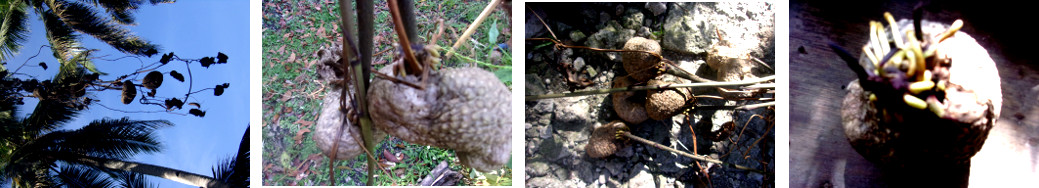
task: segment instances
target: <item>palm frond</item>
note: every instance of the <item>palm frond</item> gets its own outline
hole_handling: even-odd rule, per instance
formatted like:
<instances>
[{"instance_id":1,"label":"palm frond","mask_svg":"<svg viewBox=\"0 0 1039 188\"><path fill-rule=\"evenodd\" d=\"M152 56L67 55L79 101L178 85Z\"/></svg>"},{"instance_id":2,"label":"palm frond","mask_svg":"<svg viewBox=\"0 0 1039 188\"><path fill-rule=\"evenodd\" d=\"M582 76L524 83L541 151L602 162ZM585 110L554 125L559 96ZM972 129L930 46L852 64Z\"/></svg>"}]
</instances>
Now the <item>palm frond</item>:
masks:
<instances>
[{"instance_id":1,"label":"palm frond","mask_svg":"<svg viewBox=\"0 0 1039 188\"><path fill-rule=\"evenodd\" d=\"M212 169L213 176L216 180L224 182L233 187L249 187L249 132L248 128L245 132L238 151L236 155L224 161L222 161Z\"/></svg>"},{"instance_id":2,"label":"palm frond","mask_svg":"<svg viewBox=\"0 0 1039 188\"><path fill-rule=\"evenodd\" d=\"M55 58L62 60L69 59L75 56L75 51L82 48L78 40L78 34L57 16L55 14L52 10L37 6L35 9L37 13L41 18L44 24L47 34L48 41Z\"/></svg>"},{"instance_id":3,"label":"palm frond","mask_svg":"<svg viewBox=\"0 0 1039 188\"><path fill-rule=\"evenodd\" d=\"M150 56L158 53L158 46L142 39L134 35L127 30L123 28L116 22L98 16L94 10L87 6L79 3L67 1L51 1L47 3L55 15L75 30L92 36L102 41L107 43L114 48L122 52L132 54Z\"/></svg>"},{"instance_id":4,"label":"palm frond","mask_svg":"<svg viewBox=\"0 0 1039 188\"><path fill-rule=\"evenodd\" d=\"M44 132L50 131L60 127L78 114L78 109L66 104L64 100L53 98L45 98L40 100L32 113L27 118L22 121L26 127L26 130L34 136Z\"/></svg>"},{"instance_id":5,"label":"palm frond","mask_svg":"<svg viewBox=\"0 0 1039 188\"><path fill-rule=\"evenodd\" d=\"M135 154L157 152L161 147L154 131L158 128L171 126L172 125L169 121L161 120L137 121L121 118L123 119L108 119L96 120L80 129L68 131L56 131L48 134L38 139L60 139L60 143L51 148L55 151L68 152L93 156L117 159L125 159L134 156ZM47 137L53 134L53 138Z\"/></svg>"},{"instance_id":6,"label":"palm frond","mask_svg":"<svg viewBox=\"0 0 1039 188\"><path fill-rule=\"evenodd\" d=\"M130 11L132 10L126 10L122 11L109 11L110 16L113 20L114 21L123 25L135 25L135 20L136 20L132 13Z\"/></svg>"},{"instance_id":7,"label":"palm frond","mask_svg":"<svg viewBox=\"0 0 1039 188\"><path fill-rule=\"evenodd\" d=\"M116 173L117 177L117 180L121 183L120 187L127 188L145 188L158 187L155 185L150 183L146 177L143 174L124 171Z\"/></svg>"},{"instance_id":8,"label":"palm frond","mask_svg":"<svg viewBox=\"0 0 1039 188\"><path fill-rule=\"evenodd\" d=\"M117 184L112 181L108 175L99 171L75 165L60 165L62 166L56 174L57 178L60 182L60 186L65 187L112 187Z\"/></svg>"},{"instance_id":9,"label":"palm frond","mask_svg":"<svg viewBox=\"0 0 1039 188\"><path fill-rule=\"evenodd\" d=\"M22 1L4 1L0 3L0 62L6 61L19 51L28 36L27 11L26 13L27 5ZM0 71L5 70L4 66L0 64Z\"/></svg>"}]
</instances>

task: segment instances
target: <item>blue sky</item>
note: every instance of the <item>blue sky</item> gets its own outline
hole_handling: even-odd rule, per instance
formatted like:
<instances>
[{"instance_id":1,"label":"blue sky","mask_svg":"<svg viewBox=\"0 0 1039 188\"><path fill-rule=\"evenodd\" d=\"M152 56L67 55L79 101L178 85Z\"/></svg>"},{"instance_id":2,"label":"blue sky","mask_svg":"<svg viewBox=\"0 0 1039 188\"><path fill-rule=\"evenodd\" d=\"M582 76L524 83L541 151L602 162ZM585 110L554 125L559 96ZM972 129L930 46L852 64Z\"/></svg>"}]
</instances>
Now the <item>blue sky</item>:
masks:
<instances>
[{"instance_id":1,"label":"blue sky","mask_svg":"<svg viewBox=\"0 0 1039 188\"><path fill-rule=\"evenodd\" d=\"M216 55L218 51L229 55L228 63L203 68L196 62L190 65L194 78L194 90L212 87L218 84L231 83L229 87L222 96L213 96L211 90L192 95L188 102L201 102L201 109L207 112L205 118L161 112L157 113L126 113L110 110L96 104L85 110L64 128L71 129L79 128L96 119L129 117L136 120L164 119L173 122L175 126L158 129L159 138L163 144L163 150L159 153L136 156L135 161L169 167L212 177L212 167L235 154L243 135L249 124L249 2L240 0L196 1L179 1L172 4L144 5L136 12L137 26L126 27L140 37L161 46L160 54L173 52L180 57L194 59ZM32 13L29 39L20 52L5 66L10 70L14 70L47 43L42 22ZM51 79L57 72L58 63L47 47L37 57L29 61L28 65L35 65L42 61L47 63L50 68L46 71L39 67L24 66L19 72L33 75L40 79ZM111 74L102 80L113 80L116 76L128 73L142 66L141 62L133 58L126 58L116 61L94 61L99 70ZM125 105L120 102L118 92L108 91L94 94L101 104L116 109L130 111L160 111L159 107L136 104ZM167 76L156 96L182 98L188 89L188 82L181 83ZM126 55L87 35L80 35L84 47L101 50L95 56L108 55L106 59L113 59ZM175 70L187 76L187 69L183 62L172 62L158 70L164 72ZM191 187L175 182L153 177L152 181L162 187ZM18 117L23 117L35 107L35 100L26 100L26 105L20 107ZM146 65L158 61L160 55L142 59ZM187 110L179 110L180 114Z\"/></svg>"}]
</instances>

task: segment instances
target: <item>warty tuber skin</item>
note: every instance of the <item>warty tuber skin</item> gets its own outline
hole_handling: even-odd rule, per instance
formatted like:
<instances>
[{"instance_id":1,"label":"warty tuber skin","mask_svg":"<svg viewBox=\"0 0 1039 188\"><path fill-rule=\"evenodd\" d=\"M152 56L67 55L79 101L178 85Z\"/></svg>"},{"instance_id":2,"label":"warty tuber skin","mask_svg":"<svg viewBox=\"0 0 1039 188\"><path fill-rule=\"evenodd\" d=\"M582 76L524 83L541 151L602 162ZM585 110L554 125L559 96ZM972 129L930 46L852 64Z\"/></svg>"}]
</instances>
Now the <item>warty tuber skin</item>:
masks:
<instances>
[{"instance_id":1,"label":"warty tuber skin","mask_svg":"<svg viewBox=\"0 0 1039 188\"><path fill-rule=\"evenodd\" d=\"M511 148L511 99L509 90L494 74L478 68L448 68L430 72L424 90L378 77L374 78L368 91L369 111L375 127L410 143L453 149L461 163L479 171L488 172L501 168L510 158ZM418 76L410 75L394 76L401 80L420 84ZM393 65L388 65L378 71L387 75L393 75Z\"/></svg>"}]
</instances>

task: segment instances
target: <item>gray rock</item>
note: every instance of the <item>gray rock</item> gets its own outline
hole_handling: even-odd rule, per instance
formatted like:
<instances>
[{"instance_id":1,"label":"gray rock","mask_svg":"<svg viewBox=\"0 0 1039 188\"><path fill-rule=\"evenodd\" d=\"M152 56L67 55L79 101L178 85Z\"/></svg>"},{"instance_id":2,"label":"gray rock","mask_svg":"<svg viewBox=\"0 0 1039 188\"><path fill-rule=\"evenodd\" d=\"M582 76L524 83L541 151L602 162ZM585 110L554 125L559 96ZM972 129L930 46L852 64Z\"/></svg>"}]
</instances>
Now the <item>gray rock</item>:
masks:
<instances>
[{"instance_id":1,"label":"gray rock","mask_svg":"<svg viewBox=\"0 0 1039 188\"><path fill-rule=\"evenodd\" d=\"M624 28L629 29L637 29L641 27L642 27L642 23L644 18L644 15L640 12L637 12L630 14L623 19Z\"/></svg>"},{"instance_id":2,"label":"gray rock","mask_svg":"<svg viewBox=\"0 0 1039 188\"><path fill-rule=\"evenodd\" d=\"M638 169L634 170L635 174L632 178L628 180L626 187L638 188L645 187L652 187L656 186L653 175L649 173L647 168L643 165L639 164L641 165L637 165Z\"/></svg>"},{"instance_id":3,"label":"gray rock","mask_svg":"<svg viewBox=\"0 0 1039 188\"><path fill-rule=\"evenodd\" d=\"M625 161L621 160L623 161L605 162L603 164L604 168L611 174L621 174L623 173L625 169L624 170Z\"/></svg>"},{"instance_id":4,"label":"gray rock","mask_svg":"<svg viewBox=\"0 0 1039 188\"><path fill-rule=\"evenodd\" d=\"M650 2L646 3L644 8L648 9L649 11L653 13L653 16L658 16L664 13L667 9L665 3L661 2Z\"/></svg>"},{"instance_id":5,"label":"gray rock","mask_svg":"<svg viewBox=\"0 0 1039 188\"><path fill-rule=\"evenodd\" d=\"M641 37L653 40L658 40L656 35L653 35L652 30L647 27L644 26L637 29L635 36L640 37Z\"/></svg>"},{"instance_id":6,"label":"gray rock","mask_svg":"<svg viewBox=\"0 0 1039 188\"><path fill-rule=\"evenodd\" d=\"M667 18L664 24L664 36L661 43L663 48L685 53L702 53L709 52L711 46L719 41L726 41L731 46L749 49L758 54L763 54L764 47L773 46L774 34L774 14L771 4L765 2L743 3L745 2L733 3L728 2L720 3L701 3L673 3L669 4L671 10L690 10L688 11L667 11ZM724 38L719 40L716 30L721 32Z\"/></svg>"},{"instance_id":7,"label":"gray rock","mask_svg":"<svg viewBox=\"0 0 1039 188\"><path fill-rule=\"evenodd\" d=\"M563 185L558 180L552 177L544 176L546 177L538 177L532 178L526 181L527 186L530 187L560 187Z\"/></svg>"},{"instance_id":8,"label":"gray rock","mask_svg":"<svg viewBox=\"0 0 1039 188\"><path fill-rule=\"evenodd\" d=\"M601 12L599 16L599 23L605 23L611 20L611 15L605 12Z\"/></svg>"},{"instance_id":9,"label":"gray rock","mask_svg":"<svg viewBox=\"0 0 1039 188\"><path fill-rule=\"evenodd\" d=\"M586 38L586 35L582 32L578 30L577 30L570 32L570 36L571 40L578 43L582 41Z\"/></svg>"},{"instance_id":10,"label":"gray rock","mask_svg":"<svg viewBox=\"0 0 1039 188\"><path fill-rule=\"evenodd\" d=\"M590 106L582 100L587 97L566 97L568 98L548 99L551 100L556 100L560 105L556 107L554 113L554 117L553 122L563 123L571 125L586 125L587 122L590 122L589 114L590 110Z\"/></svg>"},{"instance_id":11,"label":"gray rock","mask_svg":"<svg viewBox=\"0 0 1039 188\"><path fill-rule=\"evenodd\" d=\"M719 110L715 112L711 118L712 127L711 128L711 132L716 132L722 129L724 124L733 121L732 116L732 111L730 110ZM727 101L726 105L730 105L728 102ZM736 103L732 103L734 104L730 104L733 105Z\"/></svg>"},{"instance_id":12,"label":"gray rock","mask_svg":"<svg viewBox=\"0 0 1039 188\"><path fill-rule=\"evenodd\" d=\"M587 47L610 49L619 49L623 48L624 43L635 35L635 30L629 29L624 29L617 21L610 21L607 26L593 34L587 39L585 43ZM606 53L608 59L615 62L620 62L620 53Z\"/></svg>"},{"instance_id":13,"label":"gray rock","mask_svg":"<svg viewBox=\"0 0 1039 188\"><path fill-rule=\"evenodd\" d=\"M549 165L546 163L538 161L534 161L527 164L526 163L525 171L527 176L530 177L539 177L547 175L549 171Z\"/></svg>"},{"instance_id":14,"label":"gray rock","mask_svg":"<svg viewBox=\"0 0 1039 188\"><path fill-rule=\"evenodd\" d=\"M588 162L580 161L579 161L574 165L577 169L577 175L579 179L585 182L594 182L598 176L602 173L596 171L597 166L593 165Z\"/></svg>"},{"instance_id":15,"label":"gray rock","mask_svg":"<svg viewBox=\"0 0 1039 188\"><path fill-rule=\"evenodd\" d=\"M583 58L579 57L576 57L572 64L573 66L576 70L580 70L585 66L585 62Z\"/></svg>"},{"instance_id":16,"label":"gray rock","mask_svg":"<svg viewBox=\"0 0 1039 188\"><path fill-rule=\"evenodd\" d=\"M538 75L534 74L525 74L525 89L526 87L525 94L528 95L537 95L548 94L547 89L543 82L540 82L541 78Z\"/></svg>"}]
</instances>

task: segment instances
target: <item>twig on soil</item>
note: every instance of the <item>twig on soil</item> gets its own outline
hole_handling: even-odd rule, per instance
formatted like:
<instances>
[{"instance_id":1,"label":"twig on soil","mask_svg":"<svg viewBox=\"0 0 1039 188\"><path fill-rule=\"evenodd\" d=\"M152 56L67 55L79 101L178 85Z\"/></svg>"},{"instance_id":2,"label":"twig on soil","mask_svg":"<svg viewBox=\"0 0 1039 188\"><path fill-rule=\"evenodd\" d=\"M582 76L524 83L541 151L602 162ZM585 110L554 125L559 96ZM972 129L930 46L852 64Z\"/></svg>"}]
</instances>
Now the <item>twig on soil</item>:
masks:
<instances>
[{"instance_id":1,"label":"twig on soil","mask_svg":"<svg viewBox=\"0 0 1039 188\"><path fill-rule=\"evenodd\" d=\"M472 24L468 27L461 37L452 45L451 49L456 49L474 33L479 26L488 16L501 2L501 0L492 0L485 8ZM453 56L451 54L447 54L444 59L449 59Z\"/></svg>"},{"instance_id":2,"label":"twig on soil","mask_svg":"<svg viewBox=\"0 0 1039 188\"><path fill-rule=\"evenodd\" d=\"M651 146L665 150L687 157L697 160L719 164L728 167L744 170L761 174L765 174L765 172L761 170L739 165L728 163L723 162L719 160L704 156L695 155L691 154L665 146L643 138L633 135L629 132L625 131L621 131L621 134L631 139Z\"/></svg>"},{"instance_id":3,"label":"twig on soil","mask_svg":"<svg viewBox=\"0 0 1039 188\"><path fill-rule=\"evenodd\" d=\"M739 81L729 82L694 83L680 84L650 85L603 89L597 89L565 93L538 95L528 95L525 100L530 101L535 100L568 97L591 95L630 91L667 89L684 88L707 87L728 87L749 85L774 80L775 76L773 75L756 79L751 79Z\"/></svg>"}]
</instances>

